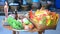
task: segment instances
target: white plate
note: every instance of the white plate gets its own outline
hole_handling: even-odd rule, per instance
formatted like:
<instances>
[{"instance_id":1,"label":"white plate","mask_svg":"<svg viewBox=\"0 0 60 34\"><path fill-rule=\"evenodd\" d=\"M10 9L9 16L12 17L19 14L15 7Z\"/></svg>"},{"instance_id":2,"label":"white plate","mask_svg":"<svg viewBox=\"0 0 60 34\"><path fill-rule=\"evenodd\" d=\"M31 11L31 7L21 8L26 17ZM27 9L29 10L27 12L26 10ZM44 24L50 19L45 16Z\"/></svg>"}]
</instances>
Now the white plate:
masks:
<instances>
[{"instance_id":1,"label":"white plate","mask_svg":"<svg viewBox=\"0 0 60 34\"><path fill-rule=\"evenodd\" d=\"M18 31L30 31L28 30L21 30L13 29L11 30Z\"/></svg>"}]
</instances>

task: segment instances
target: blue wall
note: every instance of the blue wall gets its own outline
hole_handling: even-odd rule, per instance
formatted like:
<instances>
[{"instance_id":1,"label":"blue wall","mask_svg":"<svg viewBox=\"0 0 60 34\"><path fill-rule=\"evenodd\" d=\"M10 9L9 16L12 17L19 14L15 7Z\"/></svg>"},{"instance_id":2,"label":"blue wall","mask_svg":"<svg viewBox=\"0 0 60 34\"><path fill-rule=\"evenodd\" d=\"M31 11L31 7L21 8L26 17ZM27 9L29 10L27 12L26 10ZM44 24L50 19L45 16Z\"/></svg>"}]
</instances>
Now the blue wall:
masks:
<instances>
[{"instance_id":1,"label":"blue wall","mask_svg":"<svg viewBox=\"0 0 60 34\"><path fill-rule=\"evenodd\" d=\"M5 0L0 0L0 6L4 6L5 4Z\"/></svg>"},{"instance_id":2,"label":"blue wall","mask_svg":"<svg viewBox=\"0 0 60 34\"><path fill-rule=\"evenodd\" d=\"M55 0L55 4L56 8L60 8L60 0Z\"/></svg>"}]
</instances>

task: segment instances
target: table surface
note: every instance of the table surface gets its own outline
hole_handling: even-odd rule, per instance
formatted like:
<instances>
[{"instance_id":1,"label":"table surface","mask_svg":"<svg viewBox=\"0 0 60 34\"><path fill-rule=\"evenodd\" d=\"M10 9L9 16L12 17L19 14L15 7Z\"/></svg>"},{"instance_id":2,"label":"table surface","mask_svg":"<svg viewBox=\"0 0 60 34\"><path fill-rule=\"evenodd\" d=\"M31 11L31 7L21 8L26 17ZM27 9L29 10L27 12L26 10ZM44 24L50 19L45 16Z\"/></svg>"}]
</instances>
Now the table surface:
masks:
<instances>
[{"instance_id":1,"label":"table surface","mask_svg":"<svg viewBox=\"0 0 60 34\"><path fill-rule=\"evenodd\" d=\"M20 5L23 7L28 7L30 5Z\"/></svg>"}]
</instances>

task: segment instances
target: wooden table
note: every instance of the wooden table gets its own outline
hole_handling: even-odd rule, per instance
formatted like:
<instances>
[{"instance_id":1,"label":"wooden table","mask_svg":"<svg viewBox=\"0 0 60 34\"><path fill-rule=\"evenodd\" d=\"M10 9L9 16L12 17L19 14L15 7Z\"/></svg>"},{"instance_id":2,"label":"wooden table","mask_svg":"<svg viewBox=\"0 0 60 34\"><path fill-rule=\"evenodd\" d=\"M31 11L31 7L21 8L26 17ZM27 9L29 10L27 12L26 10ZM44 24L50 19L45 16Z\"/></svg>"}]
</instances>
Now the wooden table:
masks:
<instances>
[{"instance_id":1,"label":"wooden table","mask_svg":"<svg viewBox=\"0 0 60 34\"><path fill-rule=\"evenodd\" d=\"M21 5L23 11L24 10L28 10L28 6L30 5Z\"/></svg>"}]
</instances>

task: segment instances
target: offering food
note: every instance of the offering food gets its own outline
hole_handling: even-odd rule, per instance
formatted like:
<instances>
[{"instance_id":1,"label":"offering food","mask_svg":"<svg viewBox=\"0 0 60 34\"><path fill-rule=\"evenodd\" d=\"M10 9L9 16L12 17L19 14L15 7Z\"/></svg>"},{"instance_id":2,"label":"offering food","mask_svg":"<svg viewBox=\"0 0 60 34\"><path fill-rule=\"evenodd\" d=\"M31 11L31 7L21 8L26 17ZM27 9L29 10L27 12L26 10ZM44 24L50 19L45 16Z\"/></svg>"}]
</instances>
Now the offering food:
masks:
<instances>
[{"instance_id":1,"label":"offering food","mask_svg":"<svg viewBox=\"0 0 60 34\"><path fill-rule=\"evenodd\" d=\"M23 29L28 30L33 28L33 25L27 18L23 17L19 17L21 18L16 20L14 17L15 16L10 15L12 16L8 16L7 21L9 24L13 29L22 30Z\"/></svg>"},{"instance_id":2,"label":"offering food","mask_svg":"<svg viewBox=\"0 0 60 34\"><path fill-rule=\"evenodd\" d=\"M22 24L20 21L14 19L13 17L9 16L7 19L7 21L12 28L17 29L23 29L23 25Z\"/></svg>"},{"instance_id":3,"label":"offering food","mask_svg":"<svg viewBox=\"0 0 60 34\"><path fill-rule=\"evenodd\" d=\"M50 26L54 24L53 23L57 22L56 21L56 16L57 18L58 20L58 17L57 16L59 16L55 14L57 13L46 10L41 10L37 9L37 10L33 15L32 11L29 12L29 16L31 20L32 19L35 23L42 25Z\"/></svg>"},{"instance_id":4,"label":"offering food","mask_svg":"<svg viewBox=\"0 0 60 34\"><path fill-rule=\"evenodd\" d=\"M47 26L52 26L54 23L56 26L57 20L58 22L59 15L54 12L53 12L46 10L41 10L37 9L33 14L32 9L30 12L29 10L28 17L26 17L23 15L24 16L20 15L17 20L12 16L8 16L7 21L9 24L13 29L22 30L22 29L25 30L29 30L33 29L34 31L34 27L37 31L36 27L37 27L39 31L39 27L40 29L44 29L46 25ZM32 23L32 21L33 21L33 22Z\"/></svg>"}]
</instances>

